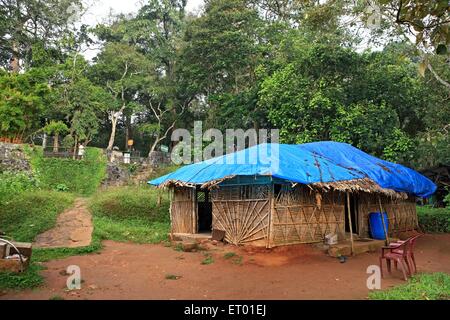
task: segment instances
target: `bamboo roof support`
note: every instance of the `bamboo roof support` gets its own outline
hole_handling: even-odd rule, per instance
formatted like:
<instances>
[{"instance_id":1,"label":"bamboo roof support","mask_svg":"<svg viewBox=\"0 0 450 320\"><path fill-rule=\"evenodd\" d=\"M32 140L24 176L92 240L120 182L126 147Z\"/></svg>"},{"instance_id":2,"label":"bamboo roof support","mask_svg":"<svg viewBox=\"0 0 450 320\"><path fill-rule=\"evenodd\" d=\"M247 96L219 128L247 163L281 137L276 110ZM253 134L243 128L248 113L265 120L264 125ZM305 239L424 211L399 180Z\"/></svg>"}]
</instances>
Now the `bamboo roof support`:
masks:
<instances>
[{"instance_id":1,"label":"bamboo roof support","mask_svg":"<svg viewBox=\"0 0 450 320\"><path fill-rule=\"evenodd\" d=\"M381 198L379 195L378 197L379 206L380 210L382 223L385 236L385 243L387 247L389 243L389 238L387 230L384 219L384 211L382 205Z\"/></svg>"},{"instance_id":2,"label":"bamboo roof support","mask_svg":"<svg viewBox=\"0 0 450 320\"><path fill-rule=\"evenodd\" d=\"M351 254L354 255L354 245L353 232L351 214L350 198L350 194L351 193L347 192L347 207L349 223L350 232L351 248Z\"/></svg>"}]
</instances>

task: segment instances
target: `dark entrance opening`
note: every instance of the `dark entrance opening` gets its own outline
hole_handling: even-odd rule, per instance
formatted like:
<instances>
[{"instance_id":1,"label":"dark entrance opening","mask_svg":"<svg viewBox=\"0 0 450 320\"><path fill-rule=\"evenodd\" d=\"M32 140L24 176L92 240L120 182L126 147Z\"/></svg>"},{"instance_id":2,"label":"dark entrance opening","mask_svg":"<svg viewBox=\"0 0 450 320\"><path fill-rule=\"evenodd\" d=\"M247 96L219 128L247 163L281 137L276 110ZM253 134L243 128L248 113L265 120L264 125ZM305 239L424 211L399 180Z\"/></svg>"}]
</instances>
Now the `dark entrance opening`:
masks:
<instances>
[{"instance_id":1,"label":"dark entrance opening","mask_svg":"<svg viewBox=\"0 0 450 320\"><path fill-rule=\"evenodd\" d=\"M358 200L356 196L350 195L349 200L350 198L350 207L348 204L348 199L346 196L345 205L345 232L350 232L349 209L350 209L351 222L353 234L359 234L359 227L358 229L359 224L358 217L359 219L358 210Z\"/></svg>"},{"instance_id":2,"label":"dark entrance opening","mask_svg":"<svg viewBox=\"0 0 450 320\"><path fill-rule=\"evenodd\" d=\"M205 232L211 232L212 228L212 204L210 200L210 195L208 190L198 189L197 192L197 202L198 224L198 233Z\"/></svg>"}]
</instances>

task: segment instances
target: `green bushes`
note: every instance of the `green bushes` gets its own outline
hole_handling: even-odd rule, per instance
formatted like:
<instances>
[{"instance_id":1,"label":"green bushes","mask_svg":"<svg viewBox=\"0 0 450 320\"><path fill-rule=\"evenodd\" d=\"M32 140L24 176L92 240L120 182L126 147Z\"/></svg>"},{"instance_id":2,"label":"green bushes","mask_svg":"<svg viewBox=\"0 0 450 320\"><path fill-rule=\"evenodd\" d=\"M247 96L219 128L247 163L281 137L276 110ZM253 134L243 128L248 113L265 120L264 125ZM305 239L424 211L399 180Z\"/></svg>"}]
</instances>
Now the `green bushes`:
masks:
<instances>
[{"instance_id":1,"label":"green bushes","mask_svg":"<svg viewBox=\"0 0 450 320\"><path fill-rule=\"evenodd\" d=\"M91 198L90 207L94 217L95 232L102 239L106 239L120 241L130 241L140 243L157 243L167 239L167 234L169 231L169 201L167 195L149 187L122 187L100 191ZM161 204L158 206L158 197L161 196Z\"/></svg>"},{"instance_id":2,"label":"green bushes","mask_svg":"<svg viewBox=\"0 0 450 320\"><path fill-rule=\"evenodd\" d=\"M408 283L385 291L376 291L369 293L369 298L373 300L450 300L450 275L443 273L433 273L431 274L420 274L409 279Z\"/></svg>"},{"instance_id":3,"label":"green bushes","mask_svg":"<svg viewBox=\"0 0 450 320\"><path fill-rule=\"evenodd\" d=\"M450 232L450 209L446 208L433 208L425 206L418 206L417 209L419 225L422 231L429 233L441 233Z\"/></svg>"},{"instance_id":4,"label":"green bushes","mask_svg":"<svg viewBox=\"0 0 450 320\"><path fill-rule=\"evenodd\" d=\"M0 174L0 203L1 203L22 192L39 188L40 182L31 174L20 172L4 172Z\"/></svg>"},{"instance_id":5,"label":"green bushes","mask_svg":"<svg viewBox=\"0 0 450 320\"><path fill-rule=\"evenodd\" d=\"M55 225L58 214L71 205L72 205L74 198L71 194L52 191L33 190L20 193L3 202L0 208L0 229L16 241L28 242L32 242L37 235L45 231L50 229Z\"/></svg>"},{"instance_id":6,"label":"green bushes","mask_svg":"<svg viewBox=\"0 0 450 320\"><path fill-rule=\"evenodd\" d=\"M67 191L83 195L89 195L95 192L100 185L106 174L106 160L100 149L94 148L87 148L85 158L81 160L54 158L44 158L41 150L38 149L31 151L32 165L36 171L43 188L52 190Z\"/></svg>"}]
</instances>

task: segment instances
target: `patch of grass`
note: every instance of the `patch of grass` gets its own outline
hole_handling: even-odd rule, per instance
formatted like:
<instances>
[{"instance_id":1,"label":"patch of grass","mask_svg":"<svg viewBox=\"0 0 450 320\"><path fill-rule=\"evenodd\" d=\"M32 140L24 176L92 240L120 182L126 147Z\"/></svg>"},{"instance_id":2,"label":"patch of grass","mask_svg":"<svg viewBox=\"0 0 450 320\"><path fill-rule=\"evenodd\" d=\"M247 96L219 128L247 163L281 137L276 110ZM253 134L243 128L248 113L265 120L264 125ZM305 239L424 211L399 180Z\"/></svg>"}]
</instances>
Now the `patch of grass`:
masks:
<instances>
[{"instance_id":1,"label":"patch of grass","mask_svg":"<svg viewBox=\"0 0 450 320\"><path fill-rule=\"evenodd\" d=\"M383 291L375 291L369 293L369 298L373 300L450 300L450 275L445 273L432 273L428 274L419 274L409 279L408 283Z\"/></svg>"},{"instance_id":2,"label":"patch of grass","mask_svg":"<svg viewBox=\"0 0 450 320\"><path fill-rule=\"evenodd\" d=\"M236 257L232 259L232 263L238 265L242 265L243 261L243 257L241 256L236 256Z\"/></svg>"},{"instance_id":3,"label":"patch of grass","mask_svg":"<svg viewBox=\"0 0 450 320\"><path fill-rule=\"evenodd\" d=\"M82 195L89 195L94 193L98 188L106 175L106 159L101 149L95 148L86 148L85 158L81 160L54 158L48 158L44 157L41 148L36 147L28 152L31 159L32 166L43 188L51 190L61 189Z\"/></svg>"},{"instance_id":4,"label":"patch of grass","mask_svg":"<svg viewBox=\"0 0 450 320\"><path fill-rule=\"evenodd\" d=\"M167 240L170 227L169 222L150 222L145 219L137 219L137 218L125 220L116 220L112 218L95 216L93 219L96 231L100 238L104 240L112 240L124 242L130 241L137 243L158 243Z\"/></svg>"},{"instance_id":5,"label":"patch of grass","mask_svg":"<svg viewBox=\"0 0 450 320\"><path fill-rule=\"evenodd\" d=\"M0 203L8 202L12 198L18 194L25 192L25 191L36 190L39 188L40 183L32 173L18 172L0 172Z\"/></svg>"},{"instance_id":6,"label":"patch of grass","mask_svg":"<svg viewBox=\"0 0 450 320\"><path fill-rule=\"evenodd\" d=\"M181 278L181 276L171 274L167 274L165 277L165 279L170 280L177 280Z\"/></svg>"},{"instance_id":7,"label":"patch of grass","mask_svg":"<svg viewBox=\"0 0 450 320\"><path fill-rule=\"evenodd\" d=\"M232 258L236 256L236 253L232 252L228 252L224 254L224 258L227 259L228 259Z\"/></svg>"},{"instance_id":8,"label":"patch of grass","mask_svg":"<svg viewBox=\"0 0 450 320\"><path fill-rule=\"evenodd\" d=\"M52 260L56 260L61 259L72 256L79 255L85 255L97 252L102 248L101 241L98 235L94 232L92 239L91 245L85 247L73 248L37 248L33 249L32 261L39 262L46 262Z\"/></svg>"},{"instance_id":9,"label":"patch of grass","mask_svg":"<svg viewBox=\"0 0 450 320\"><path fill-rule=\"evenodd\" d=\"M205 259L200 263L203 265L208 265L214 263L214 261L213 257L209 254L205 254Z\"/></svg>"},{"instance_id":10,"label":"patch of grass","mask_svg":"<svg viewBox=\"0 0 450 320\"><path fill-rule=\"evenodd\" d=\"M36 190L34 191L27 191L20 193L4 202L0 207L0 225L2 230L16 241L25 242L32 242L38 234L50 229L55 226L56 221L58 214L73 204L74 198L72 194L49 191Z\"/></svg>"},{"instance_id":11,"label":"patch of grass","mask_svg":"<svg viewBox=\"0 0 450 320\"><path fill-rule=\"evenodd\" d=\"M146 186L144 187L128 187L114 188L97 193L92 199L90 203L90 208L93 214L93 220L96 232L100 239L106 239L118 241L130 241L138 243L157 243L168 240L168 233L170 228L169 209L169 201L166 194L160 194L158 190ZM158 207L158 197L161 196L161 205Z\"/></svg>"},{"instance_id":12,"label":"patch of grass","mask_svg":"<svg viewBox=\"0 0 450 320\"><path fill-rule=\"evenodd\" d=\"M65 300L65 298L61 296L57 295L55 295L51 297L50 296L49 300Z\"/></svg>"},{"instance_id":13,"label":"patch of grass","mask_svg":"<svg viewBox=\"0 0 450 320\"><path fill-rule=\"evenodd\" d=\"M112 188L100 191L93 196L90 205L90 209L95 216L107 217L116 220L142 219L151 222L169 222L169 201L167 193L155 189L149 186L142 186L140 187L124 187ZM158 197L161 197L161 205L158 207Z\"/></svg>"},{"instance_id":14,"label":"patch of grass","mask_svg":"<svg viewBox=\"0 0 450 320\"><path fill-rule=\"evenodd\" d=\"M183 248L182 243L178 243L174 245L173 248L175 251L179 252L183 252Z\"/></svg>"},{"instance_id":15,"label":"patch of grass","mask_svg":"<svg viewBox=\"0 0 450 320\"><path fill-rule=\"evenodd\" d=\"M171 247L172 245L169 240L165 240L160 243L165 247Z\"/></svg>"},{"instance_id":16,"label":"patch of grass","mask_svg":"<svg viewBox=\"0 0 450 320\"><path fill-rule=\"evenodd\" d=\"M417 210L419 226L424 232L433 233L443 233L450 232L450 208L434 208L427 206L417 206Z\"/></svg>"},{"instance_id":17,"label":"patch of grass","mask_svg":"<svg viewBox=\"0 0 450 320\"><path fill-rule=\"evenodd\" d=\"M168 166L163 166L156 168L148 178L150 180L152 180L162 176L166 175L179 169L181 166L174 165L170 165Z\"/></svg>"},{"instance_id":18,"label":"patch of grass","mask_svg":"<svg viewBox=\"0 0 450 320\"><path fill-rule=\"evenodd\" d=\"M0 272L0 289L11 289L20 290L32 288L35 288L43 284L43 278L40 274L39 271L43 269L43 267L33 262L25 272L21 273Z\"/></svg>"}]
</instances>

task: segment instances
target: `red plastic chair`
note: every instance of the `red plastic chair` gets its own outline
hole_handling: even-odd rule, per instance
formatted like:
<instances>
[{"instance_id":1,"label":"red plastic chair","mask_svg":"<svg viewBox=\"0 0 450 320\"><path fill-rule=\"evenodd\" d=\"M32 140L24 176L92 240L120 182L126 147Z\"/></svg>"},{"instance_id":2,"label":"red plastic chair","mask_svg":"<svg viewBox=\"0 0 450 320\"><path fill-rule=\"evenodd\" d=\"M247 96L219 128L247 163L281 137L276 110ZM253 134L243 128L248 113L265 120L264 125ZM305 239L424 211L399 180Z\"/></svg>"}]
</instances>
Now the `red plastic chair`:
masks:
<instances>
[{"instance_id":1,"label":"red plastic chair","mask_svg":"<svg viewBox=\"0 0 450 320\"><path fill-rule=\"evenodd\" d=\"M386 260L388 272L391 273L391 261L394 261L395 265L400 265L403 275L405 281L407 281L407 275L411 275L410 265L408 261L409 257L410 242L409 239L402 243L393 243L388 246L382 247L381 251L381 255L379 259L380 265L380 269L382 277L384 277L383 270L383 260ZM395 249L398 252L394 252Z\"/></svg>"},{"instance_id":2,"label":"red plastic chair","mask_svg":"<svg viewBox=\"0 0 450 320\"><path fill-rule=\"evenodd\" d=\"M392 245L392 244L405 243L407 240L410 243L408 253L407 251L408 256L408 260L410 273L417 273L417 267L415 258L414 254L414 250L417 239L424 235L423 234L420 234L413 236L404 241L399 240L399 241L389 244ZM400 254L403 254L402 249L392 249L392 252Z\"/></svg>"}]
</instances>

